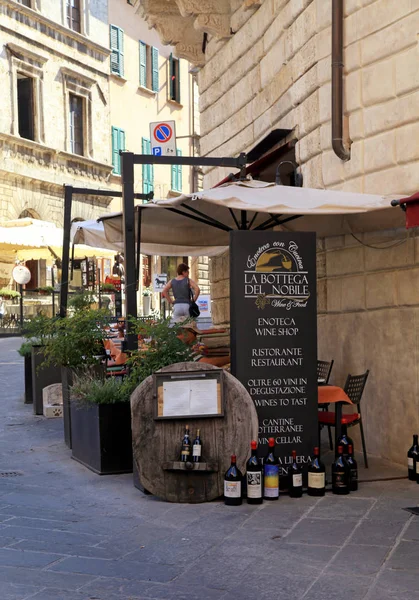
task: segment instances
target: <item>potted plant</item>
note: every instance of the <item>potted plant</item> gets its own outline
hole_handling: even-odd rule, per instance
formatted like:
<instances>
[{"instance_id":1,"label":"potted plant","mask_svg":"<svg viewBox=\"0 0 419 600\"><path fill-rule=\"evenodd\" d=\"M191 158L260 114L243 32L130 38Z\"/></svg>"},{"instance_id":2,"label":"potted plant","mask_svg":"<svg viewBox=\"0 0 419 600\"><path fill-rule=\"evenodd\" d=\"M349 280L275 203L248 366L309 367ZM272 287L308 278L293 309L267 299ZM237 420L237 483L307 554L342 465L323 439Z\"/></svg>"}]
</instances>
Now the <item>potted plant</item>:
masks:
<instances>
[{"instance_id":1,"label":"potted plant","mask_svg":"<svg viewBox=\"0 0 419 600\"><path fill-rule=\"evenodd\" d=\"M32 404L33 402L32 370L31 366L32 346L31 342L23 342L21 346L18 350L18 352L24 359L24 373L25 389L24 404Z\"/></svg>"},{"instance_id":2,"label":"potted plant","mask_svg":"<svg viewBox=\"0 0 419 600\"><path fill-rule=\"evenodd\" d=\"M61 378L63 390L63 407L64 437L66 445L71 449L72 443L72 435L70 401L70 388L73 382L73 375L89 371L99 376L104 374L104 368L102 364L105 354L103 339L107 336L104 327L107 316L107 311L80 308L78 303L73 315L55 320L53 328L54 331L45 348L45 355L48 363L58 365L61 369Z\"/></svg>"},{"instance_id":3,"label":"potted plant","mask_svg":"<svg viewBox=\"0 0 419 600\"><path fill-rule=\"evenodd\" d=\"M42 287L38 287L37 290L40 295L51 295L55 291L53 286L44 286Z\"/></svg>"},{"instance_id":4,"label":"potted plant","mask_svg":"<svg viewBox=\"0 0 419 600\"><path fill-rule=\"evenodd\" d=\"M6 288L1 288L0 291L0 297L4 299L5 300L11 300L13 304L20 298L21 294L17 291Z\"/></svg>"},{"instance_id":5,"label":"potted plant","mask_svg":"<svg viewBox=\"0 0 419 600\"><path fill-rule=\"evenodd\" d=\"M115 377L99 379L86 372L83 376L75 376L71 391L72 458L99 475L126 473L132 472L132 439L131 432L130 395L132 390L128 382L121 382Z\"/></svg>"},{"instance_id":6,"label":"potted plant","mask_svg":"<svg viewBox=\"0 0 419 600\"><path fill-rule=\"evenodd\" d=\"M114 293L116 292L115 287L113 284L109 283L102 283L100 287L101 292L107 294Z\"/></svg>"},{"instance_id":7,"label":"potted plant","mask_svg":"<svg viewBox=\"0 0 419 600\"><path fill-rule=\"evenodd\" d=\"M149 316L150 314L151 305L152 289L151 287L145 287L143 290L143 315L145 316Z\"/></svg>"},{"instance_id":8,"label":"potted plant","mask_svg":"<svg viewBox=\"0 0 419 600\"><path fill-rule=\"evenodd\" d=\"M26 343L23 352L31 352L30 367L25 357L25 402L30 402L29 398L32 397L33 409L35 415L43 415L43 399L42 394L43 388L54 383L61 383L61 377L60 369L56 365L46 361L45 352L46 345L54 334L54 320L41 314L32 318L25 326L24 336L26 339Z\"/></svg>"}]
</instances>

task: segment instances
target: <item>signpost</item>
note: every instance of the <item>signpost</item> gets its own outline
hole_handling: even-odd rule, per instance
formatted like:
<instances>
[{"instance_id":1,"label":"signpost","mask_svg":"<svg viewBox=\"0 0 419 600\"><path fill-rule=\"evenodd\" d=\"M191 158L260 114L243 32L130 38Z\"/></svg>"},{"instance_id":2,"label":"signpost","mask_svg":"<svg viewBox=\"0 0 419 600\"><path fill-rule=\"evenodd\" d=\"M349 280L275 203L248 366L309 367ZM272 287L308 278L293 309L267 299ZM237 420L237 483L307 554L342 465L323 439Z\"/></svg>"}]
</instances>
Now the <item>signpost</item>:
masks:
<instances>
[{"instance_id":1,"label":"signpost","mask_svg":"<svg viewBox=\"0 0 419 600\"><path fill-rule=\"evenodd\" d=\"M164 122L154 122L150 123L150 134L152 154L156 156L176 156L176 142L175 121L166 121Z\"/></svg>"},{"instance_id":2,"label":"signpost","mask_svg":"<svg viewBox=\"0 0 419 600\"><path fill-rule=\"evenodd\" d=\"M30 282L31 278L31 272L26 266L22 265L17 265L13 268L12 275L15 282L19 284L20 297L19 301L20 305L20 323L21 329L23 326L23 286Z\"/></svg>"},{"instance_id":3,"label":"signpost","mask_svg":"<svg viewBox=\"0 0 419 600\"><path fill-rule=\"evenodd\" d=\"M316 244L315 233L233 231L230 235L231 253L231 321L232 343L232 373L243 383L253 400L259 416L259 447L261 456L265 454L269 437L274 437L279 448L280 476L286 476L292 450L297 450L297 461L303 466L308 464L314 446L318 445L317 347Z\"/></svg>"},{"instance_id":4,"label":"signpost","mask_svg":"<svg viewBox=\"0 0 419 600\"><path fill-rule=\"evenodd\" d=\"M162 273L160 274L155 274L153 278L153 288L154 292L162 292L164 288L167 283L167 277L168 279L167 273Z\"/></svg>"}]
</instances>

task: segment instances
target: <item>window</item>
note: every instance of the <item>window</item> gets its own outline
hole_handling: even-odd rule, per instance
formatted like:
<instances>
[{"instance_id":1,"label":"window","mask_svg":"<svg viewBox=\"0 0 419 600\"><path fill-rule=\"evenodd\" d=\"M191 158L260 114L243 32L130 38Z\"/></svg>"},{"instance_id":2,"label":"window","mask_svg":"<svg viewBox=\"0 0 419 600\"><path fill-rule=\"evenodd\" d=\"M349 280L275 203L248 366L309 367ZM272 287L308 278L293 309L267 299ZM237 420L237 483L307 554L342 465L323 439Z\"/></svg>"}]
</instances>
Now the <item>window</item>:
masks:
<instances>
[{"instance_id":1,"label":"window","mask_svg":"<svg viewBox=\"0 0 419 600\"><path fill-rule=\"evenodd\" d=\"M113 174L120 175L121 173L121 158L119 152L121 150L125 150L125 131L116 127L112 127L112 154Z\"/></svg>"},{"instance_id":2,"label":"window","mask_svg":"<svg viewBox=\"0 0 419 600\"><path fill-rule=\"evenodd\" d=\"M83 98L71 93L69 95L69 118L70 134L69 138L70 144L70 152L74 154L84 155L84 102Z\"/></svg>"},{"instance_id":3,"label":"window","mask_svg":"<svg viewBox=\"0 0 419 600\"><path fill-rule=\"evenodd\" d=\"M140 72L139 74L140 86L150 89L155 92L159 92L159 69L158 65L159 53L157 48L149 46L140 40L139 45L139 56Z\"/></svg>"},{"instance_id":4,"label":"window","mask_svg":"<svg viewBox=\"0 0 419 600\"><path fill-rule=\"evenodd\" d=\"M154 187L154 165L150 164L143 164L142 167L143 191L144 194L147 194L153 191ZM151 154L151 144L150 139L142 138L142 154Z\"/></svg>"},{"instance_id":5,"label":"window","mask_svg":"<svg viewBox=\"0 0 419 600\"><path fill-rule=\"evenodd\" d=\"M19 135L23 138L31 140L35 140L34 98L34 79L19 73L17 75L17 100L18 122L18 129Z\"/></svg>"},{"instance_id":6,"label":"window","mask_svg":"<svg viewBox=\"0 0 419 600\"><path fill-rule=\"evenodd\" d=\"M172 165L171 170L171 190L181 192L182 190L182 166L180 165ZM180 156L182 155L182 151L178 149L177 151L177 155Z\"/></svg>"},{"instance_id":7,"label":"window","mask_svg":"<svg viewBox=\"0 0 419 600\"><path fill-rule=\"evenodd\" d=\"M178 59L174 58L172 54L170 54L169 63L169 98L174 101L180 103L180 62Z\"/></svg>"},{"instance_id":8,"label":"window","mask_svg":"<svg viewBox=\"0 0 419 600\"><path fill-rule=\"evenodd\" d=\"M124 33L122 29L114 25L110 25L110 37L111 59L111 73L118 75L122 77L124 74Z\"/></svg>"},{"instance_id":9,"label":"window","mask_svg":"<svg viewBox=\"0 0 419 600\"><path fill-rule=\"evenodd\" d=\"M71 30L81 33L81 13L80 0L66 0L67 25Z\"/></svg>"},{"instance_id":10,"label":"window","mask_svg":"<svg viewBox=\"0 0 419 600\"><path fill-rule=\"evenodd\" d=\"M18 0L18 2L25 6L30 7L28 8L32 8L31 4L31 0Z\"/></svg>"}]
</instances>

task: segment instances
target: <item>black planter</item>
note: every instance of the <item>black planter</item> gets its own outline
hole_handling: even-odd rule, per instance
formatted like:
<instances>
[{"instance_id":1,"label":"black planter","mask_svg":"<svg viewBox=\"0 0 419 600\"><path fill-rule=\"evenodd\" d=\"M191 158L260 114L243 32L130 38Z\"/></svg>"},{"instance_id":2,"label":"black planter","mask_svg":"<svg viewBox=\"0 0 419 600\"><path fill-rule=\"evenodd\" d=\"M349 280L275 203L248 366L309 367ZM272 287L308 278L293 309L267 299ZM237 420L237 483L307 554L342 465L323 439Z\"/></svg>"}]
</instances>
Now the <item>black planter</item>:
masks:
<instances>
[{"instance_id":1,"label":"black planter","mask_svg":"<svg viewBox=\"0 0 419 600\"><path fill-rule=\"evenodd\" d=\"M61 373L59 368L54 365L49 365L45 367L41 366L45 359L41 345L35 346L32 346L31 362L32 376L32 384L33 406L34 414L39 415L43 415L43 403L42 390L49 385L61 382Z\"/></svg>"},{"instance_id":2,"label":"black planter","mask_svg":"<svg viewBox=\"0 0 419 600\"><path fill-rule=\"evenodd\" d=\"M72 458L79 462L94 472L100 475L130 473L133 465L132 451L131 415L129 402L105 405L80 405L73 399L70 404L72 449Z\"/></svg>"},{"instance_id":3,"label":"black planter","mask_svg":"<svg viewBox=\"0 0 419 600\"><path fill-rule=\"evenodd\" d=\"M25 390L25 397L24 404L33 404L33 396L32 373L32 359L31 355L24 355L24 368Z\"/></svg>"}]
</instances>

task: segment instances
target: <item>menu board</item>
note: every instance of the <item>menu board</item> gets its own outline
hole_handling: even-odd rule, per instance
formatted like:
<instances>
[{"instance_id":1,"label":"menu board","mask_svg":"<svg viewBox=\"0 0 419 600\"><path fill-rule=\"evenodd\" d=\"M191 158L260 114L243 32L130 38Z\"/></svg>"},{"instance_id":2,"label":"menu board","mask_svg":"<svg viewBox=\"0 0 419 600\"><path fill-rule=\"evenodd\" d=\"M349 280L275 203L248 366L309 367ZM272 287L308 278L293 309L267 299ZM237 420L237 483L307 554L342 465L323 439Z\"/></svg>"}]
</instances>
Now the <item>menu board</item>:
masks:
<instances>
[{"instance_id":1,"label":"menu board","mask_svg":"<svg viewBox=\"0 0 419 600\"><path fill-rule=\"evenodd\" d=\"M316 243L316 233L295 232L232 231L230 235L231 267L231 328L232 372L244 385L253 399L259 418L259 455L265 456L269 437L275 437L280 464L280 474L285 476L291 460L292 449L297 451L297 462L303 466L308 463L314 446L318 444L317 351Z\"/></svg>"}]
</instances>

